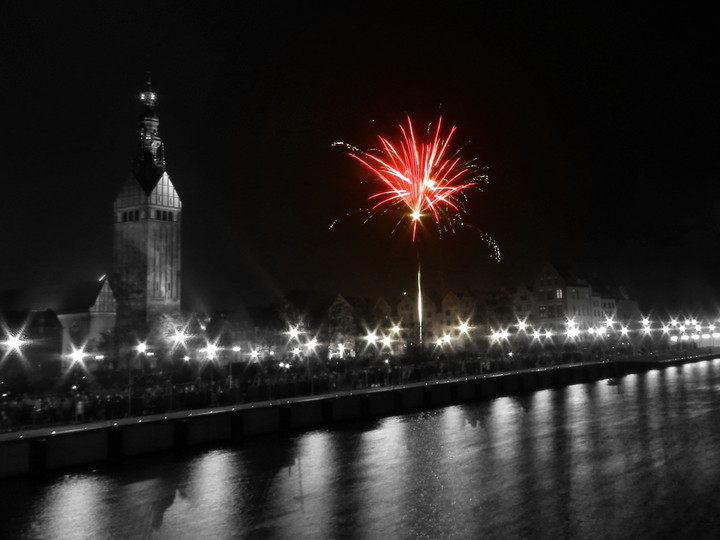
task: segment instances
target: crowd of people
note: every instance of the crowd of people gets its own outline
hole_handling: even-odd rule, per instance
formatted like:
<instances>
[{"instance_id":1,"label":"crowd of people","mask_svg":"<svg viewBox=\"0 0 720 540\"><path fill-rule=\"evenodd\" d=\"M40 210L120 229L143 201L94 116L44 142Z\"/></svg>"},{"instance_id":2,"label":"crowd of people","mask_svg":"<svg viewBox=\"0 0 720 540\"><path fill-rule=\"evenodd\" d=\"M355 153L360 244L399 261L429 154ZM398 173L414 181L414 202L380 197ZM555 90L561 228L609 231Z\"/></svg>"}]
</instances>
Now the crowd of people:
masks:
<instances>
[{"instance_id":1,"label":"crowd of people","mask_svg":"<svg viewBox=\"0 0 720 540\"><path fill-rule=\"evenodd\" d=\"M294 369L264 369L246 370L233 377L221 370L209 375L209 380L198 377L191 382L176 383L168 372L138 372L123 387L101 388L96 385L76 386L61 394L31 395L27 393L20 395L5 394L0 397L0 432L76 423L99 421L177 411L326 393L335 390L345 390L404 384L414 382L520 369L590 361L615 360L625 353L584 354L576 351L540 354L501 354L493 357L443 356L411 363L388 358L362 364L328 364L311 372L299 365Z\"/></svg>"}]
</instances>

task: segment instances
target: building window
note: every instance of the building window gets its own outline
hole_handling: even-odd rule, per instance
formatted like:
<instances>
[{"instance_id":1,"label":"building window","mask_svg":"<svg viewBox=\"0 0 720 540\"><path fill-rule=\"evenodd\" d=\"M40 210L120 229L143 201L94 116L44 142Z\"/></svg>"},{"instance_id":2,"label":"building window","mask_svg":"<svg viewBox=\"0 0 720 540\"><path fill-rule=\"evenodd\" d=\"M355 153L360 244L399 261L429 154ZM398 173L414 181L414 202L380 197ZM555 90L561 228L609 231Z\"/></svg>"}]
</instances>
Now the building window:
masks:
<instances>
[{"instance_id":1,"label":"building window","mask_svg":"<svg viewBox=\"0 0 720 540\"><path fill-rule=\"evenodd\" d=\"M557 290L556 288L556 293L555 295L556 299L562 299L563 297L563 290L559 288Z\"/></svg>"}]
</instances>

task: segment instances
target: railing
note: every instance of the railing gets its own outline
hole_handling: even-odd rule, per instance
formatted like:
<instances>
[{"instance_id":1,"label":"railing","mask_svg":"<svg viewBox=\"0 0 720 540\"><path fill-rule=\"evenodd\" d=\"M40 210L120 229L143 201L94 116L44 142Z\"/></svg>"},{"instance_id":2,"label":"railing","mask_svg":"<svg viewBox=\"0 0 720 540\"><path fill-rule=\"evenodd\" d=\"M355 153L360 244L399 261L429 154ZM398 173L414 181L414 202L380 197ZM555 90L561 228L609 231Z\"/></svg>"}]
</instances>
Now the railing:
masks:
<instances>
[{"instance_id":1,"label":"railing","mask_svg":"<svg viewBox=\"0 0 720 540\"><path fill-rule=\"evenodd\" d=\"M0 402L0 432L105 420L219 406L322 394L326 392L387 386L488 373L499 373L522 369L568 365L591 361L609 361L658 362L683 358L677 351L655 351L645 354L603 354L557 353L551 356L523 354L493 358L479 358L408 365L384 365L340 372L325 370L310 377L305 373L261 373L252 380L236 379L212 383L204 381L182 384L145 384L133 383L129 399L127 389L115 392L101 389L63 394L27 395L3 398Z\"/></svg>"}]
</instances>

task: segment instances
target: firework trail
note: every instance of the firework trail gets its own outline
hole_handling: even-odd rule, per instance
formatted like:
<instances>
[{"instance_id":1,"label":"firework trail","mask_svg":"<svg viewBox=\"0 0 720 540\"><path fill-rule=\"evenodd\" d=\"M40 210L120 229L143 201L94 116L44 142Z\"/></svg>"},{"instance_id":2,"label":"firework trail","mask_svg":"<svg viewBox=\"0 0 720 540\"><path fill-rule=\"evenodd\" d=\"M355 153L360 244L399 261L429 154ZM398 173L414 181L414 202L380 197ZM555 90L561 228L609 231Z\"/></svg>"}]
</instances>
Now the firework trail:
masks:
<instances>
[{"instance_id":1,"label":"firework trail","mask_svg":"<svg viewBox=\"0 0 720 540\"><path fill-rule=\"evenodd\" d=\"M456 228L467 227L476 231L492 250L494 258L499 261L500 253L497 245L491 237L475 227L462 221L466 211L464 205L469 189L480 188L482 182L487 182L487 176L479 173L473 161L463 161L458 151L452 152L450 144L456 129L454 125L444 135L440 116L435 128L428 126L426 137L419 137L409 116L406 124L398 126L401 135L397 143L378 135L380 147L366 152L346 143L339 142L332 145L344 147L349 155L371 172L376 188L368 199L374 205L366 210L369 219L378 213L397 212L400 217L395 228L405 220L410 220L412 242L417 241L418 225L426 218L435 224L439 232L448 231L454 232ZM420 263L418 254L418 314L420 329L420 340L422 343L422 301Z\"/></svg>"}]
</instances>

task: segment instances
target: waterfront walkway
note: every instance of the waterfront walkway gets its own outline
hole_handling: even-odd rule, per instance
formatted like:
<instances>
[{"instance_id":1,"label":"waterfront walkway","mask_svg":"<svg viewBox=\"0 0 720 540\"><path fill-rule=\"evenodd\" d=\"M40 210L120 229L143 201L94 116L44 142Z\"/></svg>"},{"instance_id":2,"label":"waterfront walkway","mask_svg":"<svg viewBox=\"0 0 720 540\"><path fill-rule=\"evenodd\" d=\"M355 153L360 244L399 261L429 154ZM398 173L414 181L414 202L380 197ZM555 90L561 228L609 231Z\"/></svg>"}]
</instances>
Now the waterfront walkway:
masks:
<instances>
[{"instance_id":1,"label":"waterfront walkway","mask_svg":"<svg viewBox=\"0 0 720 540\"><path fill-rule=\"evenodd\" d=\"M396 383L392 377L371 386L360 388L335 388L311 395L275 397L263 400L244 403L237 403L169 411L159 413L84 422L73 422L37 427L23 426L19 429L0 434L0 442L62 434L68 434L97 429L106 429L111 427L178 419L268 407L273 407L284 404L311 402L321 401L330 397L339 398L346 396L369 394L395 389L399 390L441 384L448 384L464 381L494 378L515 374L533 373L584 366L608 364L610 362L581 362L538 367L442 378L436 378L414 382ZM695 362L711 359L717 356L717 352L709 351L699 354L678 356L674 355L650 355L622 358L614 361L617 365L636 366L642 370ZM636 371L631 368L627 371Z\"/></svg>"}]
</instances>

